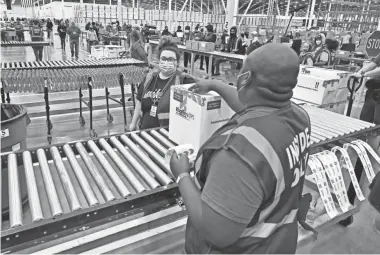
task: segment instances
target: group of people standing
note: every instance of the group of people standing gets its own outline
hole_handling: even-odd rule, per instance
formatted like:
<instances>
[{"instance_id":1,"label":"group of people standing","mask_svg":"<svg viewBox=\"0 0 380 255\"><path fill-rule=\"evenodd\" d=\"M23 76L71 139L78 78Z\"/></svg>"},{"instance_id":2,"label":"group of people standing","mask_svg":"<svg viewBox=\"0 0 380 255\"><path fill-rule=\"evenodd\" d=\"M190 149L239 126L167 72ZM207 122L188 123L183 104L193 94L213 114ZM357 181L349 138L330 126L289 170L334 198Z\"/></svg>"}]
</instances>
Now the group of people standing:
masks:
<instances>
[{"instance_id":1,"label":"group of people standing","mask_svg":"<svg viewBox=\"0 0 380 255\"><path fill-rule=\"evenodd\" d=\"M192 32L190 26L185 26L185 32L179 25L176 32L170 34L167 25L160 35L164 36L181 37L184 44L189 40L215 43L216 49L222 52L233 53L231 54L247 55L256 49L263 45L273 41L273 34L265 31L265 35L260 34L256 31L252 32L250 37L250 32L242 32L238 36L238 29L234 26L230 28L230 33L226 29L219 37L215 32L214 27L210 23L202 29L198 24ZM211 71L211 76L216 76L220 75L220 64L225 61L220 59L213 61ZM204 70L204 61L206 68L206 72L209 73L209 57L207 57L196 55L194 63L200 58L200 70ZM184 52L184 67L187 68L191 61L191 57L190 53ZM236 69L241 69L241 63L232 63Z\"/></svg>"}]
</instances>

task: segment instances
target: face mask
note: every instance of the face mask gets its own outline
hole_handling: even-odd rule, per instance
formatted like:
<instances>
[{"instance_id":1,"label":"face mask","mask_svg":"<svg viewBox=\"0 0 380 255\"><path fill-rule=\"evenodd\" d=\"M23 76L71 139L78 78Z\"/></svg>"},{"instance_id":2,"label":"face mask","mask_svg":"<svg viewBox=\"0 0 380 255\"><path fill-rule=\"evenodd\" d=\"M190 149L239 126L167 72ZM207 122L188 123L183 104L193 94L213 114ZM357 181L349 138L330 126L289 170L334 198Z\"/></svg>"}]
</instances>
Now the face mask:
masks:
<instances>
[{"instance_id":1,"label":"face mask","mask_svg":"<svg viewBox=\"0 0 380 255\"><path fill-rule=\"evenodd\" d=\"M176 64L174 62L162 61L160 59L159 66L159 67L161 71L165 76L169 76L173 75L176 71Z\"/></svg>"},{"instance_id":2,"label":"face mask","mask_svg":"<svg viewBox=\"0 0 380 255\"><path fill-rule=\"evenodd\" d=\"M185 30L185 33L189 33L190 31L189 30Z\"/></svg>"},{"instance_id":3,"label":"face mask","mask_svg":"<svg viewBox=\"0 0 380 255\"><path fill-rule=\"evenodd\" d=\"M317 45L320 45L321 43L320 39L319 41L318 39L316 42Z\"/></svg>"}]
</instances>

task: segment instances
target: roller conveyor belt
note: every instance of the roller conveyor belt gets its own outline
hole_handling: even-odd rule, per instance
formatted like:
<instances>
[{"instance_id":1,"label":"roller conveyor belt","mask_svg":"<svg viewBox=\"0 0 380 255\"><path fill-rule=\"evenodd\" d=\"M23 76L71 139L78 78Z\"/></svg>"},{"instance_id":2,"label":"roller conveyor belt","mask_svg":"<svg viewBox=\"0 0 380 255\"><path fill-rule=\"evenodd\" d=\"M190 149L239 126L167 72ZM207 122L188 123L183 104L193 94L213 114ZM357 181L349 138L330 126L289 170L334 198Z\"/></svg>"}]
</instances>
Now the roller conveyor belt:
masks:
<instances>
[{"instance_id":1,"label":"roller conveyor belt","mask_svg":"<svg viewBox=\"0 0 380 255\"><path fill-rule=\"evenodd\" d=\"M180 203L178 189L164 160L164 155L167 149L174 144L168 137L168 131L163 128L129 133L119 136L113 136L92 140L55 145L44 148L27 150L22 152L2 154L2 173L7 173L6 177L2 174L2 191L3 209L5 200L9 200L8 220L3 214L2 231L2 252L7 251L13 252L30 248L35 244L72 234L79 229L89 225L98 226L103 221L120 219L142 211L146 215ZM303 106L310 116L312 125L312 147L318 147L336 143L346 138L362 138L369 134L374 134L380 132L380 127L375 125L310 106Z\"/></svg>"},{"instance_id":2,"label":"roller conveyor belt","mask_svg":"<svg viewBox=\"0 0 380 255\"><path fill-rule=\"evenodd\" d=\"M329 111L325 110L315 107L307 105L301 106L307 111L310 117L312 129L311 136L311 142L313 147L321 146L351 137L359 137L367 135L375 135L380 133L380 125L376 126L375 124L366 122Z\"/></svg>"},{"instance_id":3,"label":"roller conveyor belt","mask_svg":"<svg viewBox=\"0 0 380 255\"><path fill-rule=\"evenodd\" d=\"M46 61L24 62L9 62L1 63L1 70L12 69L55 69L78 68L93 68L112 67L130 65L143 65L144 62L134 59L110 59L88 60L77 60L55 61Z\"/></svg>"},{"instance_id":4,"label":"roller conveyor belt","mask_svg":"<svg viewBox=\"0 0 380 255\"><path fill-rule=\"evenodd\" d=\"M140 84L145 76L145 68L131 64L126 66L116 66L112 68L106 67L96 68L88 67L84 67L68 69L9 69L1 70L1 75L2 87L6 93L9 92L13 93L18 92L22 93L39 92L43 92L45 86L48 86L49 91L66 91L79 90L79 88L86 89L87 87L88 77L91 77L93 82L93 88L117 87L119 84L118 80L119 74L123 74L124 78L125 84ZM40 64L47 64L46 61L41 61ZM60 61L51 61L48 63L57 62L57 66Z\"/></svg>"},{"instance_id":5,"label":"roller conveyor belt","mask_svg":"<svg viewBox=\"0 0 380 255\"><path fill-rule=\"evenodd\" d=\"M0 47L8 47L31 46L49 46L50 44L50 42L46 42L42 41L39 42L35 41L5 41L7 42L2 42L0 43Z\"/></svg>"},{"instance_id":6,"label":"roller conveyor belt","mask_svg":"<svg viewBox=\"0 0 380 255\"><path fill-rule=\"evenodd\" d=\"M170 171L163 159L163 151L157 152L154 144L147 140L139 133L133 133L114 137L103 138L96 140L60 145L17 153L2 155L2 162L8 170L8 176L2 176L2 186L3 210L6 202L4 198L9 198L9 220L4 220L3 214L2 230L24 228L54 218L59 219L60 216L78 213L92 207L101 206L107 203L118 201L164 187L173 183ZM168 150L167 144L172 143L167 139L167 130L157 130L155 135L160 134L162 142L161 146ZM28 203L22 203L25 199L20 195L28 193ZM152 131L145 131L153 135Z\"/></svg>"}]
</instances>

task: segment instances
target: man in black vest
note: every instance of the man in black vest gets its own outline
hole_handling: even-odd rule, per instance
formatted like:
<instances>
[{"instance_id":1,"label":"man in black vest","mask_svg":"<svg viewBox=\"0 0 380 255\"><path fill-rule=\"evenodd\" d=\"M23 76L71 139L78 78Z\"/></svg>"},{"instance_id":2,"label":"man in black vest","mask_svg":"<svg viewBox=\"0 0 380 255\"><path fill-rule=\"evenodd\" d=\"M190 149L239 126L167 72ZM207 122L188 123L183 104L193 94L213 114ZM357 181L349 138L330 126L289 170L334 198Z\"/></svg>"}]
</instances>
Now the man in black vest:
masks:
<instances>
[{"instance_id":1,"label":"man in black vest","mask_svg":"<svg viewBox=\"0 0 380 255\"><path fill-rule=\"evenodd\" d=\"M25 40L24 35L24 30L22 25L19 19L15 25L16 35L19 41L23 41Z\"/></svg>"},{"instance_id":2,"label":"man in black vest","mask_svg":"<svg viewBox=\"0 0 380 255\"><path fill-rule=\"evenodd\" d=\"M44 36L42 27L41 27L39 22L38 20L34 20L33 25L31 28L30 32L31 36L31 40L36 42L39 41L44 41L43 36ZM31 48L33 48L36 59L36 61L42 61L43 53L43 46L34 46Z\"/></svg>"},{"instance_id":3,"label":"man in black vest","mask_svg":"<svg viewBox=\"0 0 380 255\"><path fill-rule=\"evenodd\" d=\"M259 254L276 253L291 254L296 252L298 232L297 214L299 207L308 157L310 142L310 120L305 110L290 102L299 72L299 60L296 54L290 47L278 44L268 44L256 50L248 56L237 79L237 89L214 80L201 80L191 89L197 93L206 93L212 90L218 93L236 113L229 121L215 132L200 148L194 166L195 176L194 181L189 174L191 169L187 155L178 156L174 154L171 159L170 168L176 179L188 213L185 242L185 253L190 254Z\"/></svg>"}]
</instances>

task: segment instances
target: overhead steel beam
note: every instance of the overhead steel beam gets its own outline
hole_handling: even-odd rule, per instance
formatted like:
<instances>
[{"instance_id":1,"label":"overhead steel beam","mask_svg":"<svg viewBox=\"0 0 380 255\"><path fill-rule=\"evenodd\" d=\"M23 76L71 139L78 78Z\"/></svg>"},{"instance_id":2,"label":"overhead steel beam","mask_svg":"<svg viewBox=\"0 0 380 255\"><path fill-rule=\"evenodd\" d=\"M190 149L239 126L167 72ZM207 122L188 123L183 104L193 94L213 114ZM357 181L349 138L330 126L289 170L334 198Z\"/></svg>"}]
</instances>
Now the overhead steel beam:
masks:
<instances>
[{"instance_id":1,"label":"overhead steel beam","mask_svg":"<svg viewBox=\"0 0 380 255\"><path fill-rule=\"evenodd\" d=\"M224 9L225 13L227 11L226 8L224 1L225 0L220 0Z\"/></svg>"},{"instance_id":2,"label":"overhead steel beam","mask_svg":"<svg viewBox=\"0 0 380 255\"><path fill-rule=\"evenodd\" d=\"M188 0L186 0L181 9L177 16L177 20L176 18L177 21L179 17L182 13L188 2Z\"/></svg>"},{"instance_id":3,"label":"overhead steel beam","mask_svg":"<svg viewBox=\"0 0 380 255\"><path fill-rule=\"evenodd\" d=\"M239 27L240 27L245 18L245 16L246 16L249 9L250 8L253 1L254 0L250 0L249 4L248 5L242 18L239 23Z\"/></svg>"},{"instance_id":4,"label":"overhead steel beam","mask_svg":"<svg viewBox=\"0 0 380 255\"><path fill-rule=\"evenodd\" d=\"M288 17L289 16L290 4L291 0L288 0L286 12L285 16Z\"/></svg>"}]
</instances>

